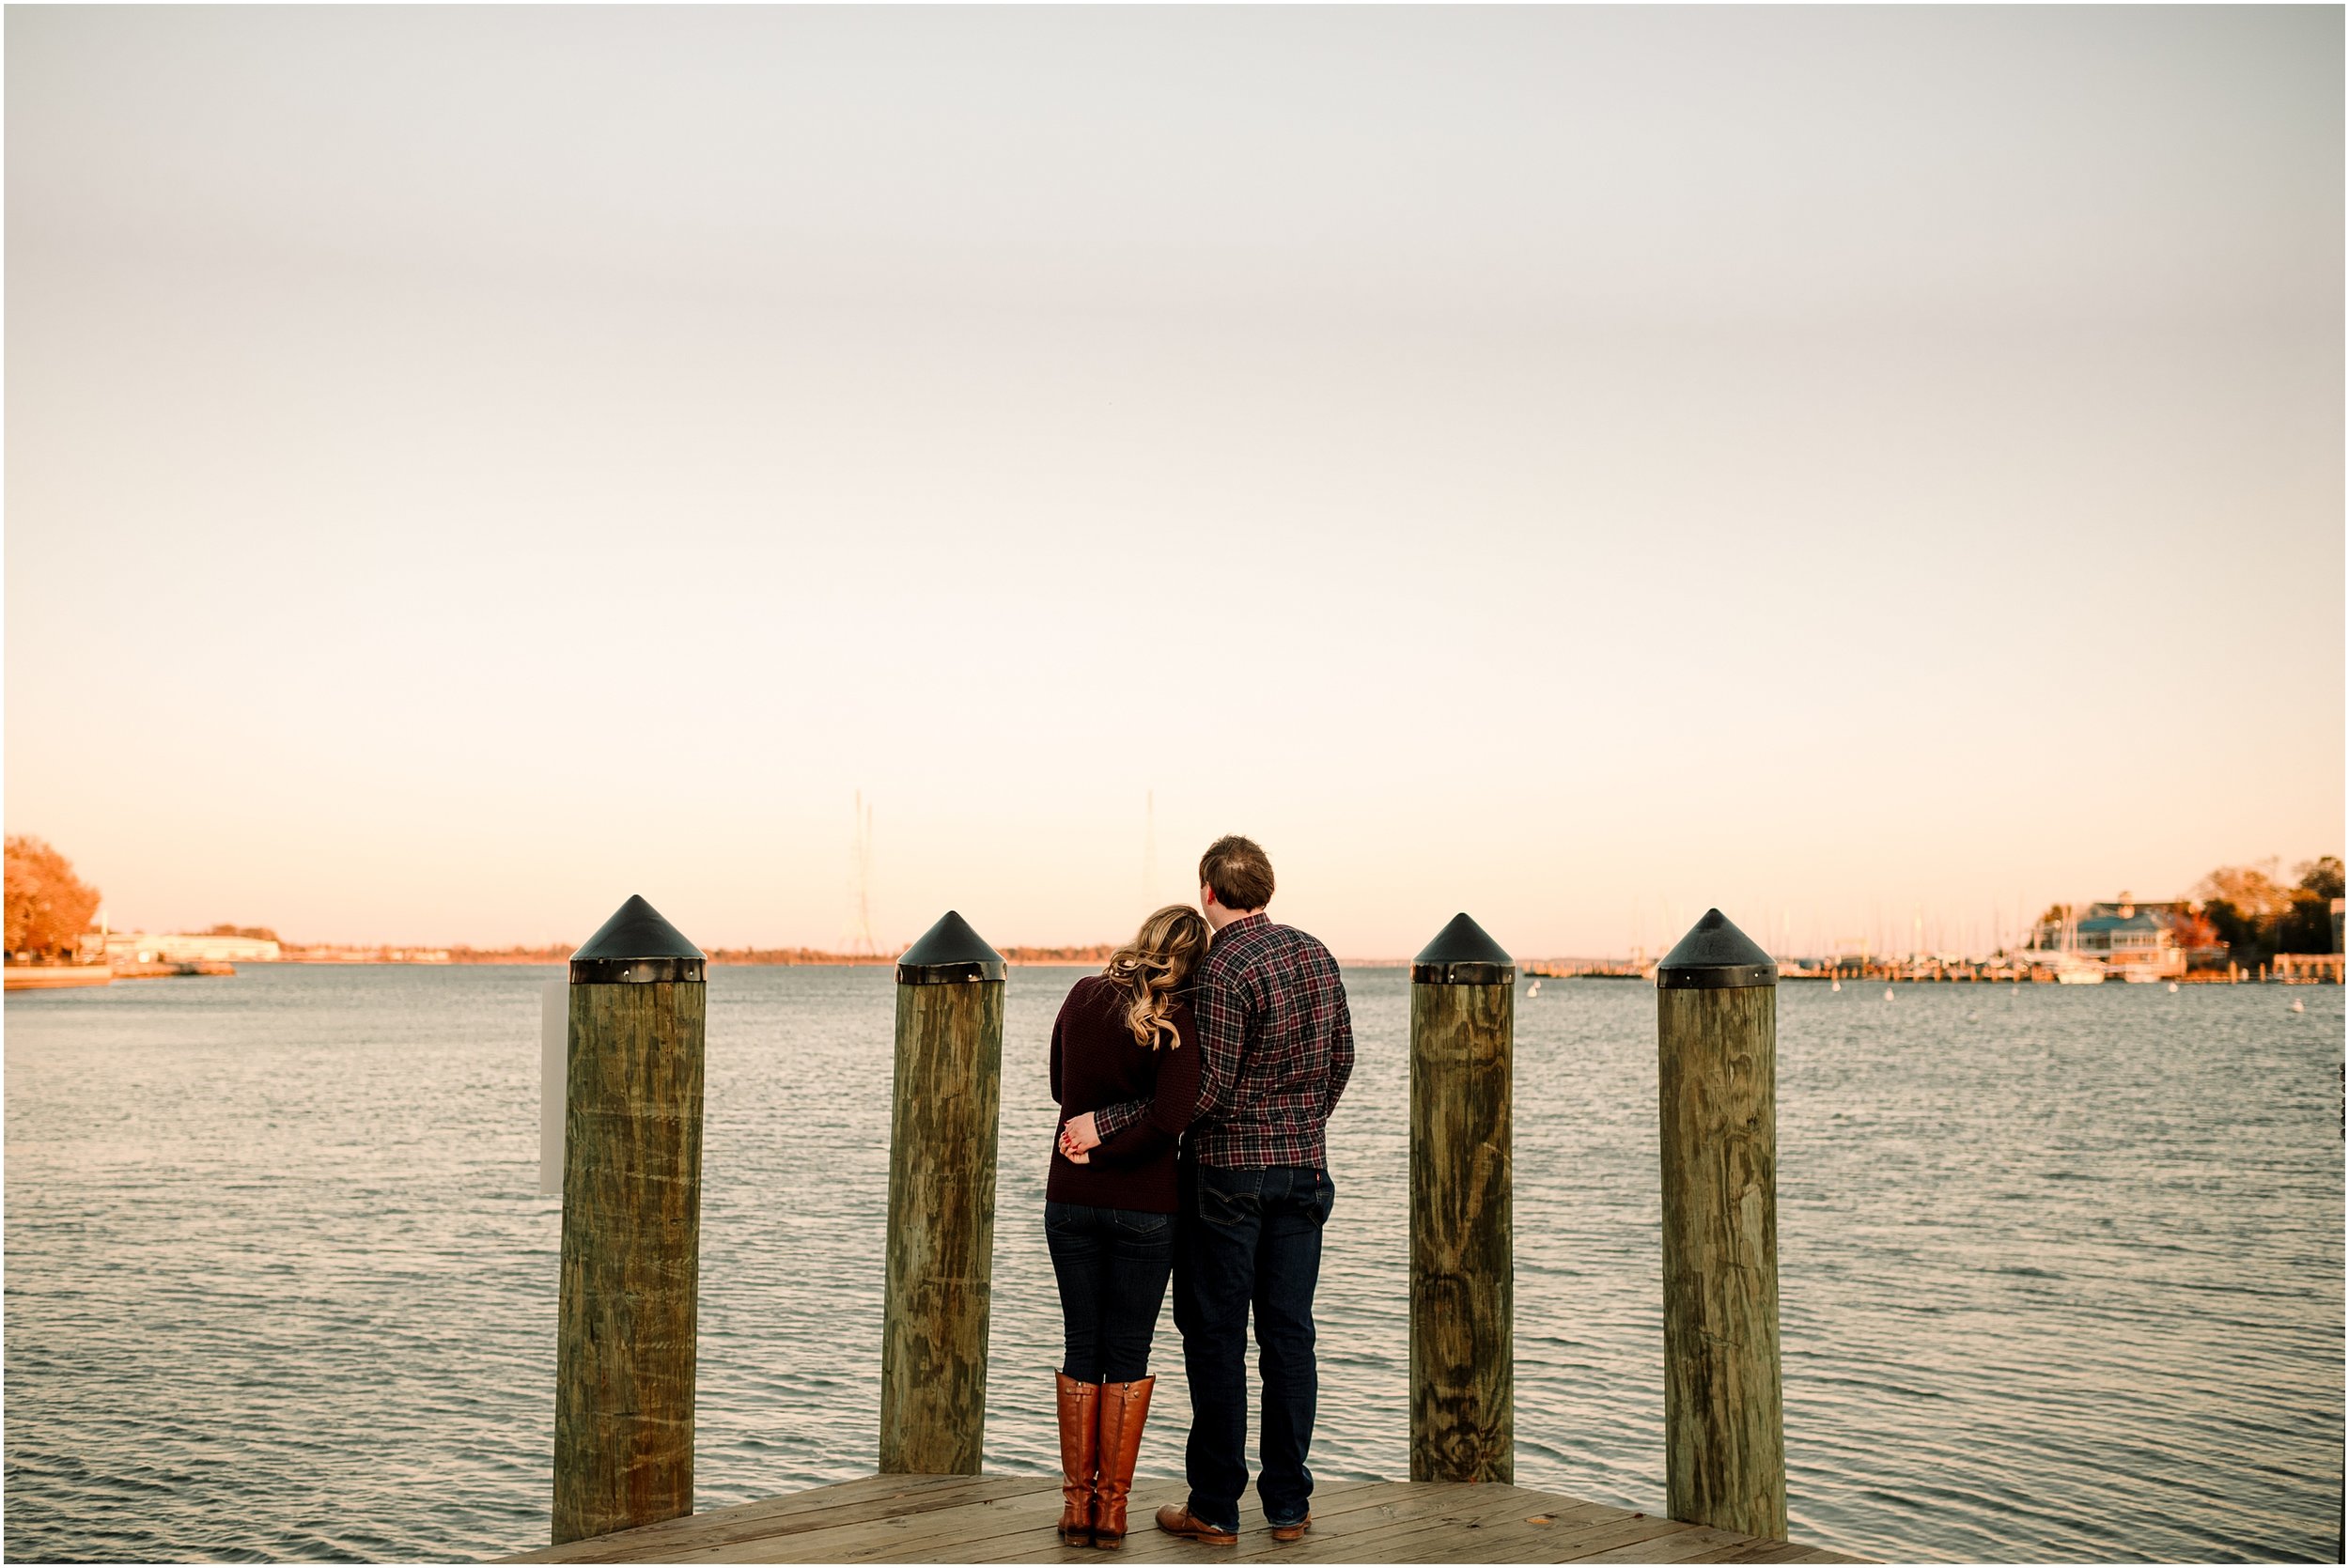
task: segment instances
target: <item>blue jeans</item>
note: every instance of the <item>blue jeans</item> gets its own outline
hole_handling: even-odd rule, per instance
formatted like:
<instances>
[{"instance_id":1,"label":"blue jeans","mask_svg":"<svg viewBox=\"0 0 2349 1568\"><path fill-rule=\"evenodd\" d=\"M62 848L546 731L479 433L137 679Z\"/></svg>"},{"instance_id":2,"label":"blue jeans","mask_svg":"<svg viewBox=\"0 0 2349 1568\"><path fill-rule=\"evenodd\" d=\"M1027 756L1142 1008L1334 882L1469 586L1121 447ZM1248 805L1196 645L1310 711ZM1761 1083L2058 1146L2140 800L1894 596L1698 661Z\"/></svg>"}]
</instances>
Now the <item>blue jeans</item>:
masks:
<instances>
[{"instance_id":1,"label":"blue jeans","mask_svg":"<svg viewBox=\"0 0 2349 1568\"><path fill-rule=\"evenodd\" d=\"M1313 1483L1306 1462L1316 1409L1317 1383L1312 1308L1321 1255L1322 1229L1334 1203L1334 1187L1326 1173L1301 1166L1227 1171L1182 1162L1183 1208L1174 1280L1175 1322L1182 1334L1193 1416L1186 1454L1191 1514L1205 1524L1237 1530L1239 1500L1245 1490L1248 1405L1246 1338L1252 1308L1261 1385L1258 1494L1268 1524L1291 1524L1307 1517Z\"/></svg>"},{"instance_id":2,"label":"blue jeans","mask_svg":"<svg viewBox=\"0 0 2349 1568\"><path fill-rule=\"evenodd\" d=\"M1152 1340L1172 1267L1174 1228L1170 1215L1048 1202L1045 1212L1046 1237L1058 1286L1064 1319L1065 1357L1062 1372L1081 1383L1131 1382L1146 1376Z\"/></svg>"}]
</instances>

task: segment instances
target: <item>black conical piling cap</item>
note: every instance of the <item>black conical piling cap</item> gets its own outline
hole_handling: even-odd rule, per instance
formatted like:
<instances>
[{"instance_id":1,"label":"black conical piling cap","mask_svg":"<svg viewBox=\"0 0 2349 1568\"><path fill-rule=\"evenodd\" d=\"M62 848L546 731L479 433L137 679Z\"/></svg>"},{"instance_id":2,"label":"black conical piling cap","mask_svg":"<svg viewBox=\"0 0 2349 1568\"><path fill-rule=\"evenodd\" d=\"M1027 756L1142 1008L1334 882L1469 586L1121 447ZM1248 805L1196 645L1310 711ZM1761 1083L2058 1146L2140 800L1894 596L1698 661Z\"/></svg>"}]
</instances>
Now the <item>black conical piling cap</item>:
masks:
<instances>
[{"instance_id":1,"label":"black conical piling cap","mask_svg":"<svg viewBox=\"0 0 2349 1568\"><path fill-rule=\"evenodd\" d=\"M902 986L1003 980L1006 970L1002 955L956 911L950 910L898 957L895 972L896 982Z\"/></svg>"},{"instance_id":2,"label":"black conical piling cap","mask_svg":"<svg viewBox=\"0 0 2349 1568\"><path fill-rule=\"evenodd\" d=\"M572 955L569 966L570 984L686 982L699 983L705 980L705 955L640 895L633 895Z\"/></svg>"},{"instance_id":3,"label":"black conical piling cap","mask_svg":"<svg viewBox=\"0 0 2349 1568\"><path fill-rule=\"evenodd\" d=\"M1704 914L1657 968L1657 983L1659 988L1729 988L1774 986L1779 978L1776 965L1766 953L1715 908Z\"/></svg>"},{"instance_id":4,"label":"black conical piling cap","mask_svg":"<svg viewBox=\"0 0 2349 1568\"><path fill-rule=\"evenodd\" d=\"M1516 976L1513 957L1465 912L1457 914L1412 961L1412 982L1419 984L1457 985L1513 985Z\"/></svg>"}]
</instances>

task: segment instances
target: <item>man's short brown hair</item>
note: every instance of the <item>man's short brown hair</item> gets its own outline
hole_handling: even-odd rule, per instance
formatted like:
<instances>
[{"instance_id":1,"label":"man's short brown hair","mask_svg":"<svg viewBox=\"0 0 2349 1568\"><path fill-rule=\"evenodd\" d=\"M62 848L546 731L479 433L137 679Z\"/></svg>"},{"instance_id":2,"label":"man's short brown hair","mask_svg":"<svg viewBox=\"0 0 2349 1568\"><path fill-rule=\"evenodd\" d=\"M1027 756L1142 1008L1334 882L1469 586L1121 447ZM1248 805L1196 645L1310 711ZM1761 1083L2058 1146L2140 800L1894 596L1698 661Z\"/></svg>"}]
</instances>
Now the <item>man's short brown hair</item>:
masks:
<instances>
[{"instance_id":1,"label":"man's short brown hair","mask_svg":"<svg viewBox=\"0 0 2349 1568\"><path fill-rule=\"evenodd\" d=\"M1274 876L1268 855L1257 844L1242 835L1226 835L1213 842L1202 857L1199 867L1200 883L1212 890L1217 903L1234 910L1252 910L1267 906L1274 893Z\"/></svg>"}]
</instances>

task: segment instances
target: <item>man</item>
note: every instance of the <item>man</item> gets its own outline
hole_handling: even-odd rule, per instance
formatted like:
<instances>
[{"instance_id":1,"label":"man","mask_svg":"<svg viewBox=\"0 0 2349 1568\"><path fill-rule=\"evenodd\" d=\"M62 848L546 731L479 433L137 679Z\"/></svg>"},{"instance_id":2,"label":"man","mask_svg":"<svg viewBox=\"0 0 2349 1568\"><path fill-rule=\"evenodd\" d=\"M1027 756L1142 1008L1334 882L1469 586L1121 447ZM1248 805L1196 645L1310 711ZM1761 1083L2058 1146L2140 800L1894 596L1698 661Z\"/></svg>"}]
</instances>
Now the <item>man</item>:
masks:
<instances>
[{"instance_id":1,"label":"man","mask_svg":"<svg viewBox=\"0 0 2349 1568\"><path fill-rule=\"evenodd\" d=\"M1263 1376L1258 1494L1274 1540L1296 1541L1309 1529L1312 1477L1306 1464L1318 1396L1312 1303L1321 1257L1321 1232L1335 1197L1327 1164L1323 1129L1347 1081L1355 1057L1349 1012L1337 964L1318 939L1266 917L1275 883L1268 859L1256 843L1236 835L1216 840L1200 861L1201 906L1216 935L1191 986L1201 1060L1198 1109L1184 1143L1173 1293L1194 1415L1185 1453L1190 1499L1159 1510L1159 1528L1206 1544L1235 1545L1247 1477L1247 1328L1252 1306ZM1145 1116L1149 1107L1137 1099L1075 1118L1063 1130L1064 1146L1081 1153Z\"/></svg>"}]
</instances>

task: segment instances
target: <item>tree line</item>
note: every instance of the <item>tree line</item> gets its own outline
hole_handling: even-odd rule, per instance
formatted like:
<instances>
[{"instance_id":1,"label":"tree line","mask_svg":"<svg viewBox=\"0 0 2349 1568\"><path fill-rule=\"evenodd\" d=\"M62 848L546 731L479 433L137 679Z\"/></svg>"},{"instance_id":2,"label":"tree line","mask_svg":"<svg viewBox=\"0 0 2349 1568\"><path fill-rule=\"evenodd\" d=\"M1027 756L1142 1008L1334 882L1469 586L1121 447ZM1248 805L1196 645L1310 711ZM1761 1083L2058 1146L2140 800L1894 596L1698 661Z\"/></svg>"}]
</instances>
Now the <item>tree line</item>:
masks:
<instances>
[{"instance_id":1,"label":"tree line","mask_svg":"<svg viewBox=\"0 0 2349 1568\"><path fill-rule=\"evenodd\" d=\"M78 956L81 937L88 928L102 898L100 890L81 881L65 857L39 837L9 834L5 839L5 952L13 960L69 961Z\"/></svg>"},{"instance_id":2,"label":"tree line","mask_svg":"<svg viewBox=\"0 0 2349 1568\"><path fill-rule=\"evenodd\" d=\"M101 902L101 891L80 880L68 859L40 838L25 835L6 836L6 954L15 961L70 961L76 958ZM708 957L716 964L771 965L893 964L895 955L835 953L801 947L763 949L747 947L711 950ZM479 949L459 945L446 950L453 963L559 963L567 961L575 945ZM1014 963L1100 963L1114 953L1114 944L1053 947L1014 946L998 950ZM201 934L281 940L273 928L223 924Z\"/></svg>"},{"instance_id":3,"label":"tree line","mask_svg":"<svg viewBox=\"0 0 2349 1568\"><path fill-rule=\"evenodd\" d=\"M2343 862L2339 857L2323 856L2295 866L2291 882L2285 882L2275 859L2249 865L2221 866L2203 877L2170 914L2170 933L2178 948L2207 953L2224 947L2228 959L2248 969L2267 963L2278 954L2326 954L2335 950L2330 903L2343 895ZM2039 920L2042 926L2060 925L2078 910L2061 904L2050 906Z\"/></svg>"},{"instance_id":4,"label":"tree line","mask_svg":"<svg viewBox=\"0 0 2349 1568\"><path fill-rule=\"evenodd\" d=\"M2335 951L2331 904L2344 893L2344 864L2339 856L2324 856L2295 866L2292 883L2283 882L2273 860L2252 865L2221 867L2209 874L2193 891L2201 905L2188 917L2199 923L2195 935L2207 935L2206 941L2181 942L2182 946L2226 944L2232 961L2248 966L2265 963L2278 954L2322 954Z\"/></svg>"},{"instance_id":5,"label":"tree line","mask_svg":"<svg viewBox=\"0 0 2349 1568\"><path fill-rule=\"evenodd\" d=\"M2268 962L2277 954L2321 954L2335 951L2331 903L2344 894L2344 870L2340 856L2323 856L2297 865L2287 883L2273 859L2254 864L2218 867L2198 883L2185 908L2173 917L2173 937L2182 948L2205 950L2224 944L2233 961L2248 967ZM6 954L17 961L71 961L101 903L101 891L80 879L65 857L38 836L6 836ZM723 964L873 964L894 962L894 955L840 954L804 948L713 950L710 961ZM1075 946L1014 946L998 949L1014 963L1100 963L1112 955L1113 943ZM563 962L570 947L476 949L451 947L450 959L459 963ZM279 939L271 928L221 924L205 934ZM2053 906L2043 920L2061 920L2064 910Z\"/></svg>"}]
</instances>

